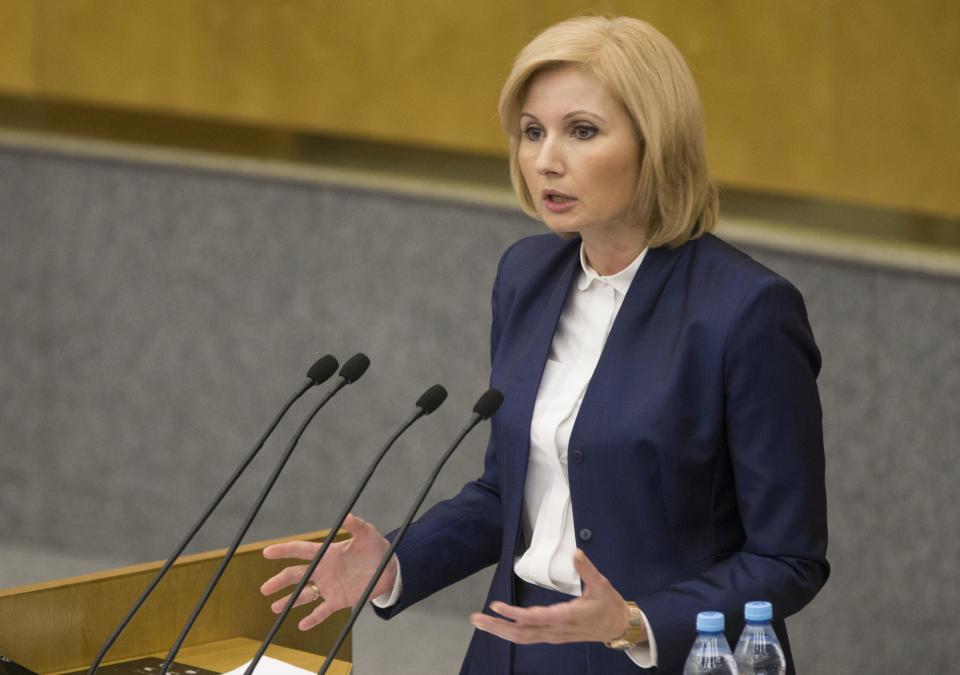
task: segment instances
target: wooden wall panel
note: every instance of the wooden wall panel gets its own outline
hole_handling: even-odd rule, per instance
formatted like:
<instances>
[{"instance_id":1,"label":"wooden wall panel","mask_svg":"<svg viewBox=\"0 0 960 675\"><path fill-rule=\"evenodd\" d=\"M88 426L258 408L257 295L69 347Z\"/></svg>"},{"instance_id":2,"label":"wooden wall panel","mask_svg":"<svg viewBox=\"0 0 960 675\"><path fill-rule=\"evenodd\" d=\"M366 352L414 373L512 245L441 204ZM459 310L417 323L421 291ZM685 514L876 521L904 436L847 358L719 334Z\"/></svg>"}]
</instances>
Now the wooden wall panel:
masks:
<instances>
[{"instance_id":1,"label":"wooden wall panel","mask_svg":"<svg viewBox=\"0 0 960 675\"><path fill-rule=\"evenodd\" d=\"M666 28L688 58L701 90L708 127L708 145L713 171L731 184L804 193L813 184L833 183L834 174L823 174L830 166L836 133L833 62L834 52L831 48L832 29L829 11L830 0L814 0L806 3L781 3L775 12L763 9L772 3L739 2L732 4L716 4L704 12L702 24L691 26L678 21L673 30Z\"/></svg>"},{"instance_id":2,"label":"wooden wall panel","mask_svg":"<svg viewBox=\"0 0 960 675\"><path fill-rule=\"evenodd\" d=\"M837 132L833 140L833 159L838 167L835 179L843 193L869 203L907 203L922 210L960 215L960 4L952 0L933 0L920 3L896 2L881 5L860 0L837 12L837 35L843 39L843 49L835 60Z\"/></svg>"},{"instance_id":3,"label":"wooden wall panel","mask_svg":"<svg viewBox=\"0 0 960 675\"><path fill-rule=\"evenodd\" d=\"M53 34L71 33L71 39L46 46L42 70L45 91L54 97L196 114L300 129L485 152L501 153L503 144L495 118L496 93L509 62L499 42L488 39L497 33L499 17L475 7L480 22L463 19L464 8L444 0L382 2L219 0L172 0L160 4L149 0L63 0L44 8L44 30Z\"/></svg>"},{"instance_id":4,"label":"wooden wall panel","mask_svg":"<svg viewBox=\"0 0 960 675\"><path fill-rule=\"evenodd\" d=\"M864 0L814 0L804 3L741 0L737 2L636 0L455 3L442 0L143 0L8 0L0 5L0 23L13 38L0 46L0 92L32 92L44 98L132 108L498 156L505 150L495 111L498 90L518 49L544 26L581 12L624 13L648 19L676 42L693 67L705 102L712 167L720 182L732 186L872 204L946 215L960 216L960 5L953 0L893 0L881 4Z\"/></svg>"},{"instance_id":5,"label":"wooden wall panel","mask_svg":"<svg viewBox=\"0 0 960 675\"><path fill-rule=\"evenodd\" d=\"M34 55L37 36L35 21L36 14L34 4L31 0L1 0L0 5L0 91L31 95L37 93Z\"/></svg>"}]
</instances>

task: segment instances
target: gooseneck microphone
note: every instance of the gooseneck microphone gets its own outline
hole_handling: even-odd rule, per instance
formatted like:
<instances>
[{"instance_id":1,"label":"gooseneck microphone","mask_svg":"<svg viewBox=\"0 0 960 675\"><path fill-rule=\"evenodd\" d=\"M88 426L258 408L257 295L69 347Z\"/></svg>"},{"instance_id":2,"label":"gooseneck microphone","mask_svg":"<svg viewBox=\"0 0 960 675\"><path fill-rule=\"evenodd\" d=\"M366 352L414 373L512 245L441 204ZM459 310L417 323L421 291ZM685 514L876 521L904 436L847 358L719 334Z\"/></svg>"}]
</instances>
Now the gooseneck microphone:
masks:
<instances>
[{"instance_id":1,"label":"gooseneck microphone","mask_svg":"<svg viewBox=\"0 0 960 675\"><path fill-rule=\"evenodd\" d=\"M370 364L368 357L362 353L358 353L349 359L340 370L337 380L331 388L307 415L294 435L268 479L250 512L238 531L232 543L225 554L220 564L174 644L168 653L160 670L160 675L167 675L168 670L187 636L241 542L293 452L307 427L316 415L333 396L345 386L354 382L362 376Z\"/></svg>"},{"instance_id":2,"label":"gooseneck microphone","mask_svg":"<svg viewBox=\"0 0 960 675\"><path fill-rule=\"evenodd\" d=\"M345 519L356 503L382 459L402 433L421 417L432 413L443 403L447 396L447 390L437 383L424 392L416 402L414 411L388 440L372 461L326 537L321 547L307 568L300 582L292 593L286 605L245 671L243 675L251 675L305 587L337 534Z\"/></svg>"},{"instance_id":3,"label":"gooseneck microphone","mask_svg":"<svg viewBox=\"0 0 960 675\"><path fill-rule=\"evenodd\" d=\"M184 538L178 545L146 588L128 613L104 643L88 671L88 675L94 675L103 659L130 622L210 516L259 452L268 438L293 404L309 389L324 382L334 374L339 366L336 358L328 354L315 361L309 369L305 381L281 409L252 449L227 481Z\"/></svg>"},{"instance_id":4,"label":"gooseneck microphone","mask_svg":"<svg viewBox=\"0 0 960 675\"><path fill-rule=\"evenodd\" d=\"M425 499L441 470L449 458L465 437L479 422L492 416L504 401L501 391L490 388L479 398L467 423L436 465L433 470L380 562L358 603L355 604L347 621L330 650L318 675L325 675L334 660L334 656L338 652L363 608L368 600L375 586Z\"/></svg>"}]
</instances>

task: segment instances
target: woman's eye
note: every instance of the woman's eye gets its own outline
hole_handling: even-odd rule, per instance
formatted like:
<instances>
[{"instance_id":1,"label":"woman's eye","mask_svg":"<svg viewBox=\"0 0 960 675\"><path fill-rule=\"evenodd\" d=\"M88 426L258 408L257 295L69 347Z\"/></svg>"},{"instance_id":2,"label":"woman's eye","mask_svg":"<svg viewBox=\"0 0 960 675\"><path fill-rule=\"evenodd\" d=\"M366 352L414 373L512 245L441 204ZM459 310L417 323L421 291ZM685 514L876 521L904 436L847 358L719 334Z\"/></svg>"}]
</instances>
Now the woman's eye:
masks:
<instances>
[{"instance_id":1,"label":"woman's eye","mask_svg":"<svg viewBox=\"0 0 960 675\"><path fill-rule=\"evenodd\" d=\"M574 136L579 139L584 140L592 138L598 133L598 129L592 126L586 125L577 125L573 131Z\"/></svg>"},{"instance_id":2,"label":"woman's eye","mask_svg":"<svg viewBox=\"0 0 960 675\"><path fill-rule=\"evenodd\" d=\"M528 140L534 141L542 139L544 134L542 129L538 127L534 126L530 126L523 130L524 135L526 136Z\"/></svg>"}]
</instances>

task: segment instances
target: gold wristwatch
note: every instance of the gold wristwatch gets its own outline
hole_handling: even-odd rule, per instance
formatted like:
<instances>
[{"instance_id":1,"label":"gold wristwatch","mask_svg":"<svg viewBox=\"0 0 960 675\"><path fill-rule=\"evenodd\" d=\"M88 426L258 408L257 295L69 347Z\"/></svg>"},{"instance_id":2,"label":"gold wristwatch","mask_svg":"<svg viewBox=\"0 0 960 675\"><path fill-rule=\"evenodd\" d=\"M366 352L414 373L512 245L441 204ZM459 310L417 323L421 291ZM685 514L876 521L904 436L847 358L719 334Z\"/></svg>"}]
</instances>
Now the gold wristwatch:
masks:
<instances>
[{"instance_id":1,"label":"gold wristwatch","mask_svg":"<svg viewBox=\"0 0 960 675\"><path fill-rule=\"evenodd\" d=\"M647 634L641 611L634 602L628 601L626 603L629 615L629 625L622 635L604 644L608 647L617 650L628 650L633 648L638 643L647 639Z\"/></svg>"}]
</instances>

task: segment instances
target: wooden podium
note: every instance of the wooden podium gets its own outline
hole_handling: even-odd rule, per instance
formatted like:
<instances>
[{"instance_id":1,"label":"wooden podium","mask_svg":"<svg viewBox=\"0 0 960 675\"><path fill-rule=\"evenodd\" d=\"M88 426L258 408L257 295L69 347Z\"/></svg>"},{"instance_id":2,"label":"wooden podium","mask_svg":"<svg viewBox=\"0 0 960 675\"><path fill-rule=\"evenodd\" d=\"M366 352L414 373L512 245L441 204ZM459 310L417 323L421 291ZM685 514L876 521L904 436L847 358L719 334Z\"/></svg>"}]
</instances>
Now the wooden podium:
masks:
<instances>
[{"instance_id":1,"label":"wooden podium","mask_svg":"<svg viewBox=\"0 0 960 675\"><path fill-rule=\"evenodd\" d=\"M162 565L159 561L49 582L0 590L0 653L43 675L87 669L101 647ZM194 626L176 660L181 663L224 673L250 660L276 618L258 589L261 583L288 564L284 561L266 561L259 552L268 544L297 539L322 541L327 532L316 532L241 546ZM147 656L164 657L192 611L226 550L184 556L173 566L107 655L104 664ZM293 610L266 654L316 673L346 620L348 611L340 611L320 626L303 633L295 627L299 619L309 611L310 605ZM351 641L347 639L329 673L339 675L351 674Z\"/></svg>"}]
</instances>

